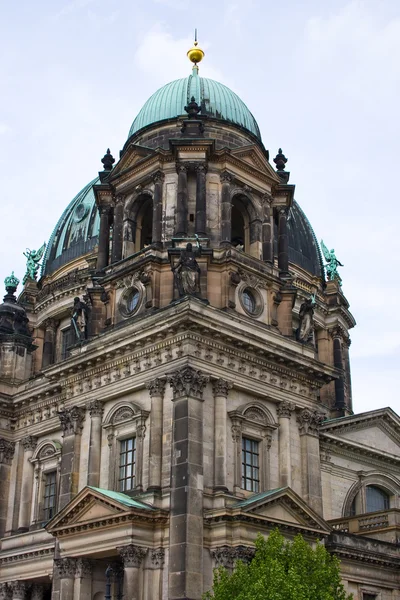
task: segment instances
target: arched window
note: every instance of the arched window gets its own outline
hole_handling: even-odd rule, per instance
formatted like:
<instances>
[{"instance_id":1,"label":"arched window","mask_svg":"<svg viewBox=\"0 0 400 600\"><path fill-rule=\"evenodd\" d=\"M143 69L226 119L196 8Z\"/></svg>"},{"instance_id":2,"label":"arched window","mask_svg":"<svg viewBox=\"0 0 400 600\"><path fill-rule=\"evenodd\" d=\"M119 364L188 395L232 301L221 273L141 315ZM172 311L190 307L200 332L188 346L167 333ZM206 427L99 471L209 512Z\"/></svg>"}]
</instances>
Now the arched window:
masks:
<instances>
[{"instance_id":1,"label":"arched window","mask_svg":"<svg viewBox=\"0 0 400 600\"><path fill-rule=\"evenodd\" d=\"M232 207L231 218L231 244L239 250L245 250L245 221L241 210L238 208L237 203L233 203Z\"/></svg>"},{"instance_id":2,"label":"arched window","mask_svg":"<svg viewBox=\"0 0 400 600\"><path fill-rule=\"evenodd\" d=\"M128 201L124 209L123 240L123 258L127 257L139 251L152 243L153 215L153 198L150 192L145 191L131 198Z\"/></svg>"},{"instance_id":3,"label":"arched window","mask_svg":"<svg viewBox=\"0 0 400 600\"><path fill-rule=\"evenodd\" d=\"M138 216L137 227L136 245L139 250L149 245L151 245L152 241L153 213L152 199L148 198L144 204Z\"/></svg>"},{"instance_id":4,"label":"arched window","mask_svg":"<svg viewBox=\"0 0 400 600\"><path fill-rule=\"evenodd\" d=\"M372 512L385 510L389 509L389 497L387 493L379 488L371 485L366 487L366 512Z\"/></svg>"}]
</instances>

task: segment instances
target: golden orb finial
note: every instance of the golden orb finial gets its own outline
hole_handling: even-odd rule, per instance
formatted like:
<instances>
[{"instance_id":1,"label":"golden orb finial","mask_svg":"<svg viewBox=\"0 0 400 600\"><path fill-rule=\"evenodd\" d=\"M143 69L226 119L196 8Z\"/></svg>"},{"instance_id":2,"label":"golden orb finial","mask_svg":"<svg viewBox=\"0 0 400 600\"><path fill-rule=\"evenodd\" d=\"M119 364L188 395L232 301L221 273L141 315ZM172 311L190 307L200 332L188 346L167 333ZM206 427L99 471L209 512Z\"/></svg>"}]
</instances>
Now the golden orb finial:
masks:
<instances>
[{"instance_id":1,"label":"golden orb finial","mask_svg":"<svg viewBox=\"0 0 400 600\"><path fill-rule=\"evenodd\" d=\"M198 48L197 33L197 28L195 31L195 39L194 44L191 49L187 52L187 55L190 61L196 65L203 59L205 54L203 50L199 47Z\"/></svg>"}]
</instances>

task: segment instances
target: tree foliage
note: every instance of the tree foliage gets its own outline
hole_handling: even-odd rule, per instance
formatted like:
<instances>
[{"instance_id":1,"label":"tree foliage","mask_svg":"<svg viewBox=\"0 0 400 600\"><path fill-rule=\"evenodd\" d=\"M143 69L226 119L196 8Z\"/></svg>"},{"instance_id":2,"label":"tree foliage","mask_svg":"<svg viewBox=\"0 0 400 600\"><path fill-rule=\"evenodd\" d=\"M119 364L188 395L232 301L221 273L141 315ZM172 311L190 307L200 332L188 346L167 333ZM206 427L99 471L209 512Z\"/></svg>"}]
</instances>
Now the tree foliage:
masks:
<instances>
[{"instance_id":1,"label":"tree foliage","mask_svg":"<svg viewBox=\"0 0 400 600\"><path fill-rule=\"evenodd\" d=\"M328 553L323 544L317 543L315 548L308 544L300 534L296 536L292 542L286 540L276 528L267 539L259 535L256 541L256 551L254 559L248 564L238 561L232 574L222 567L215 569L213 589L202 597L206 600L351 600L353 595L347 595L341 582L338 559Z\"/></svg>"}]
</instances>

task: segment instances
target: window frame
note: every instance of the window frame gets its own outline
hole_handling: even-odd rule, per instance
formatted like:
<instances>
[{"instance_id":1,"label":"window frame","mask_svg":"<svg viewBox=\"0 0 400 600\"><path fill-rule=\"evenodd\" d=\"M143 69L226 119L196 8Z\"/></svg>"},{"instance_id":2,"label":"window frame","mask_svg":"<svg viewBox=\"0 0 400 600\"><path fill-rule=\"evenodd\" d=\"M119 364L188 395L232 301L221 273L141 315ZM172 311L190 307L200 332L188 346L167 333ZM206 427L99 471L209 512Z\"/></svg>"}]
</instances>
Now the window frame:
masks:
<instances>
[{"instance_id":1,"label":"window frame","mask_svg":"<svg viewBox=\"0 0 400 600\"><path fill-rule=\"evenodd\" d=\"M234 492L243 496L249 496L257 492L247 490L242 487L242 438L249 439L258 443L259 457L259 493L269 489L270 479L270 450L272 442L274 430L278 427L269 411L260 403L255 401L228 413L232 424L232 438L234 446Z\"/></svg>"},{"instance_id":2,"label":"window frame","mask_svg":"<svg viewBox=\"0 0 400 600\"><path fill-rule=\"evenodd\" d=\"M124 493L131 492L135 489L136 485L137 477L136 473L137 469L137 440L136 436L130 436L119 440L119 452L118 475L118 491ZM130 451L129 449L122 451L123 444L132 440L132 454L133 462L125 462L125 464L121 464L121 460L122 456L126 456ZM133 465L134 474L129 477L125 476L126 477L121 478L121 469L126 469L129 465ZM121 489L121 482L125 482L129 479L133 480L134 485L128 489Z\"/></svg>"},{"instance_id":3,"label":"window frame","mask_svg":"<svg viewBox=\"0 0 400 600\"><path fill-rule=\"evenodd\" d=\"M31 461L34 466L34 488L32 492L32 506L30 523L33 528L43 527L50 519L45 520L44 507L44 495L47 475L52 472L56 472L55 491L55 511L53 516L58 513L60 473L61 459L61 450L62 446L60 442L56 440L43 440L38 444L32 457Z\"/></svg>"},{"instance_id":4,"label":"window frame","mask_svg":"<svg viewBox=\"0 0 400 600\"><path fill-rule=\"evenodd\" d=\"M57 469L48 471L44 471L42 475L43 479L43 486L42 509L42 518L43 522L48 522L54 517L57 512L58 484L57 486ZM54 474L54 482L50 484L54 486L54 494L47 496L46 491L48 487L48 478ZM47 507L45 506L47 498L54 498L54 505L51 507ZM54 510L54 513L50 515L47 515L46 512L49 508Z\"/></svg>"},{"instance_id":5,"label":"window frame","mask_svg":"<svg viewBox=\"0 0 400 600\"><path fill-rule=\"evenodd\" d=\"M241 465L242 469L241 476L241 489L255 493L261 492L260 491L261 476L260 471L260 442L249 437L242 435L242 458ZM252 472L250 477L246 476L247 467L251 467L250 468ZM246 454L251 454L251 462L249 463L246 462ZM256 468L258 476L258 480L253 477L253 472ZM250 448L248 451L243 442L250 442ZM253 465L253 456L257 456L257 465ZM248 489L247 484L246 486L247 481L251 481L251 489ZM252 451L256 444L257 452Z\"/></svg>"}]
</instances>

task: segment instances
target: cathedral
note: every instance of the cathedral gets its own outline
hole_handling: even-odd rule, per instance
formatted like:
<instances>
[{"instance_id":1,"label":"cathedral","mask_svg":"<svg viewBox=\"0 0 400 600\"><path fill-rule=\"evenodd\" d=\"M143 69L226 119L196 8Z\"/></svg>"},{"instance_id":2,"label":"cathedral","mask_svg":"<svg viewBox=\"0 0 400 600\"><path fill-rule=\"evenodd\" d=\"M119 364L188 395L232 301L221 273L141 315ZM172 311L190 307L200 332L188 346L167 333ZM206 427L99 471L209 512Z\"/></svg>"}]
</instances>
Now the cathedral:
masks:
<instances>
[{"instance_id":1,"label":"cathedral","mask_svg":"<svg viewBox=\"0 0 400 600\"><path fill-rule=\"evenodd\" d=\"M356 324L341 286L341 266L333 251L318 243L311 225L295 198L286 158L281 149L270 157L253 114L238 96L221 83L201 76L199 64L205 55L196 41L187 54L192 64L188 76L165 85L148 99L132 124L118 159L107 149L99 174L66 206L45 247L28 253L27 271L21 286L14 273L5 279L6 294L0 308L0 600L199 600L212 585L213 570L218 564L232 570L237 560L251 561L257 534L268 535L276 526L290 540L299 532L312 544L319 538L340 560L344 587L357 600L400 600L400 418L389 408L353 414L348 333Z\"/></svg>"}]
</instances>

